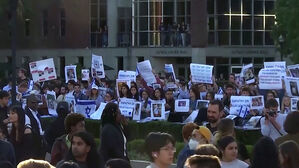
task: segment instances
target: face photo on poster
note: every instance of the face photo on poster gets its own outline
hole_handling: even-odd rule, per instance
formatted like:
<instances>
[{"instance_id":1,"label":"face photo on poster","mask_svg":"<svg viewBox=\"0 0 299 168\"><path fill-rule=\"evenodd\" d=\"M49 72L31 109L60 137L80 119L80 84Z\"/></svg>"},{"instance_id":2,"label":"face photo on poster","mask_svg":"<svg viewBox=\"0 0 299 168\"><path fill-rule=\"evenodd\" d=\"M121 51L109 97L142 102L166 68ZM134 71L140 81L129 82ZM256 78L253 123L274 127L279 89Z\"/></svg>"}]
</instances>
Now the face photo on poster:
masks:
<instances>
[{"instance_id":1,"label":"face photo on poster","mask_svg":"<svg viewBox=\"0 0 299 168\"><path fill-rule=\"evenodd\" d=\"M151 118L154 119L161 119L161 120L165 119L165 108L164 103L160 102L152 102L151 107Z\"/></svg>"},{"instance_id":2,"label":"face photo on poster","mask_svg":"<svg viewBox=\"0 0 299 168\"><path fill-rule=\"evenodd\" d=\"M135 102L135 105L133 113L133 120L139 121L141 118L141 102Z\"/></svg>"},{"instance_id":3,"label":"face photo on poster","mask_svg":"<svg viewBox=\"0 0 299 168\"><path fill-rule=\"evenodd\" d=\"M187 112L189 111L189 107L190 101L189 99L179 99L175 100L175 112Z\"/></svg>"},{"instance_id":4,"label":"face photo on poster","mask_svg":"<svg viewBox=\"0 0 299 168\"><path fill-rule=\"evenodd\" d=\"M89 75L90 73L89 69L82 69L81 71L81 75L82 81L89 81Z\"/></svg>"},{"instance_id":5,"label":"face photo on poster","mask_svg":"<svg viewBox=\"0 0 299 168\"><path fill-rule=\"evenodd\" d=\"M297 110L297 104L299 100L299 97L295 97L297 98L291 98L291 110L292 112L295 111L299 110L298 108Z\"/></svg>"},{"instance_id":6,"label":"face photo on poster","mask_svg":"<svg viewBox=\"0 0 299 168\"><path fill-rule=\"evenodd\" d=\"M105 77L104 66L102 56L97 56L99 55L92 54L92 65L91 69L92 77L106 78Z\"/></svg>"},{"instance_id":7,"label":"face photo on poster","mask_svg":"<svg viewBox=\"0 0 299 168\"><path fill-rule=\"evenodd\" d=\"M76 66L77 65L72 65L70 66L65 66L65 77L66 83L70 80L72 80L76 82L77 82Z\"/></svg>"},{"instance_id":8,"label":"face photo on poster","mask_svg":"<svg viewBox=\"0 0 299 168\"><path fill-rule=\"evenodd\" d=\"M204 108L208 108L209 102L209 100L197 100L196 109L200 110L200 109Z\"/></svg>"},{"instance_id":9,"label":"face photo on poster","mask_svg":"<svg viewBox=\"0 0 299 168\"><path fill-rule=\"evenodd\" d=\"M246 84L254 83L255 81L254 73L253 69L253 65L252 64L248 64L250 65L247 65L244 67L243 76L245 80Z\"/></svg>"},{"instance_id":10,"label":"face photo on poster","mask_svg":"<svg viewBox=\"0 0 299 168\"><path fill-rule=\"evenodd\" d=\"M251 99L251 105L250 109L263 109L264 107L264 97L262 96L252 96Z\"/></svg>"},{"instance_id":11,"label":"face photo on poster","mask_svg":"<svg viewBox=\"0 0 299 168\"><path fill-rule=\"evenodd\" d=\"M299 96L299 94L297 82L291 81L290 82L290 90L292 95L295 96Z\"/></svg>"},{"instance_id":12,"label":"face photo on poster","mask_svg":"<svg viewBox=\"0 0 299 168\"><path fill-rule=\"evenodd\" d=\"M121 94L120 93L124 87L127 87L124 85L127 85L129 89L131 87L131 83L130 79L118 79L117 78L116 83L117 89L116 87L117 91L117 95L119 98ZM130 92L130 90L127 91Z\"/></svg>"},{"instance_id":13,"label":"face photo on poster","mask_svg":"<svg viewBox=\"0 0 299 168\"><path fill-rule=\"evenodd\" d=\"M299 64L294 65L288 66L288 69L291 74L292 77L296 77L299 78Z\"/></svg>"},{"instance_id":14,"label":"face photo on poster","mask_svg":"<svg viewBox=\"0 0 299 168\"><path fill-rule=\"evenodd\" d=\"M57 104L56 99L56 95L54 91L47 91L46 97L48 110L51 115L57 115L56 110Z\"/></svg>"}]
</instances>

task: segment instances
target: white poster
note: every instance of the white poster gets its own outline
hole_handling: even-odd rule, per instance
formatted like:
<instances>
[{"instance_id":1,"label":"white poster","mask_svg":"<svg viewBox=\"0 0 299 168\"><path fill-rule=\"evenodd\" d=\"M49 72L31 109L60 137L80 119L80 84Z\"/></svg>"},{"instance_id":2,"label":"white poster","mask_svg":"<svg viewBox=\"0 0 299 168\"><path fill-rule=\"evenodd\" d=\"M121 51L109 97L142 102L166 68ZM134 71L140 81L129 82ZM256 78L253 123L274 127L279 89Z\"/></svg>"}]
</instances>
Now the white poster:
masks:
<instances>
[{"instance_id":1,"label":"white poster","mask_svg":"<svg viewBox=\"0 0 299 168\"><path fill-rule=\"evenodd\" d=\"M200 99L202 100L206 100L206 98L207 92L200 92Z\"/></svg>"},{"instance_id":2,"label":"white poster","mask_svg":"<svg viewBox=\"0 0 299 168\"><path fill-rule=\"evenodd\" d=\"M295 64L297 65L293 65L287 66L288 69L291 74L292 77L296 77L299 78L299 64Z\"/></svg>"},{"instance_id":3,"label":"white poster","mask_svg":"<svg viewBox=\"0 0 299 168\"><path fill-rule=\"evenodd\" d=\"M70 111L72 112L76 112L76 108L75 110L76 106L75 108L76 101L73 95L67 94L66 93L65 100L67 103L68 101Z\"/></svg>"},{"instance_id":4,"label":"white poster","mask_svg":"<svg viewBox=\"0 0 299 168\"><path fill-rule=\"evenodd\" d=\"M287 95L291 97L299 97L299 89L298 91L299 85L299 78L287 77L284 79L285 83L285 87Z\"/></svg>"},{"instance_id":5,"label":"white poster","mask_svg":"<svg viewBox=\"0 0 299 168\"><path fill-rule=\"evenodd\" d=\"M119 108L121 112L121 114L127 117L132 117L133 112L135 108L135 99L121 98L119 104Z\"/></svg>"},{"instance_id":6,"label":"white poster","mask_svg":"<svg viewBox=\"0 0 299 168\"><path fill-rule=\"evenodd\" d=\"M233 115L239 115L240 111L242 108L246 108L246 107L250 108L251 102L251 97L249 96L231 96L231 101L230 114Z\"/></svg>"},{"instance_id":7,"label":"white poster","mask_svg":"<svg viewBox=\"0 0 299 168\"><path fill-rule=\"evenodd\" d=\"M196 110L192 111L192 112L185 121L182 122L184 123L189 123L194 122L196 118L198 115L199 111L197 110Z\"/></svg>"},{"instance_id":8,"label":"white poster","mask_svg":"<svg viewBox=\"0 0 299 168\"><path fill-rule=\"evenodd\" d=\"M151 118L154 119L164 120L165 118L165 105L163 101L152 101L151 106Z\"/></svg>"},{"instance_id":9,"label":"white poster","mask_svg":"<svg viewBox=\"0 0 299 168\"><path fill-rule=\"evenodd\" d=\"M92 63L91 67L92 67L91 69L92 73L92 77L106 78L105 77L104 65L103 63L102 56L99 56L92 54Z\"/></svg>"},{"instance_id":10,"label":"white poster","mask_svg":"<svg viewBox=\"0 0 299 168\"><path fill-rule=\"evenodd\" d=\"M223 94L215 94L215 95L214 99L217 100L221 100L222 102L223 98Z\"/></svg>"},{"instance_id":11,"label":"white poster","mask_svg":"<svg viewBox=\"0 0 299 168\"><path fill-rule=\"evenodd\" d=\"M89 81L89 75L90 73L89 69L82 69L81 71L81 75L82 81Z\"/></svg>"},{"instance_id":12,"label":"white poster","mask_svg":"<svg viewBox=\"0 0 299 168\"><path fill-rule=\"evenodd\" d=\"M73 81L77 82L77 76L76 69L76 65L72 65L68 66L65 66L65 80L67 84L69 80L73 80Z\"/></svg>"},{"instance_id":13,"label":"white poster","mask_svg":"<svg viewBox=\"0 0 299 168\"><path fill-rule=\"evenodd\" d=\"M148 84L150 84L157 83L156 79L152 71L152 67L150 62L149 60L145 60L145 61L137 63L137 65L138 71L146 82Z\"/></svg>"},{"instance_id":14,"label":"white poster","mask_svg":"<svg viewBox=\"0 0 299 168\"><path fill-rule=\"evenodd\" d=\"M190 100L188 99L178 99L176 100L175 101L175 112L189 112L189 108Z\"/></svg>"},{"instance_id":15,"label":"white poster","mask_svg":"<svg viewBox=\"0 0 299 168\"><path fill-rule=\"evenodd\" d=\"M276 69L278 68L272 69L274 68L270 68L268 69L261 69L259 72L259 76L258 74L259 80L259 88L262 89L282 89L282 78L281 69Z\"/></svg>"},{"instance_id":16,"label":"white poster","mask_svg":"<svg viewBox=\"0 0 299 168\"><path fill-rule=\"evenodd\" d=\"M92 114L90 116L91 119L100 120L104 109L107 103L102 102L97 110Z\"/></svg>"},{"instance_id":17,"label":"white poster","mask_svg":"<svg viewBox=\"0 0 299 168\"><path fill-rule=\"evenodd\" d=\"M130 79L116 79L116 84L117 96L120 97L121 93L120 94L122 86L126 85L130 88L131 83ZM130 90L127 91L130 92Z\"/></svg>"},{"instance_id":18,"label":"white poster","mask_svg":"<svg viewBox=\"0 0 299 168\"><path fill-rule=\"evenodd\" d=\"M50 115L52 115L57 116L56 107L57 107L56 96L55 92L53 91L47 91L46 96L48 111Z\"/></svg>"},{"instance_id":19,"label":"white poster","mask_svg":"<svg viewBox=\"0 0 299 168\"><path fill-rule=\"evenodd\" d=\"M250 109L263 109L264 107L264 96L260 95L261 96L252 96L251 99L251 104Z\"/></svg>"},{"instance_id":20,"label":"white poster","mask_svg":"<svg viewBox=\"0 0 299 168\"><path fill-rule=\"evenodd\" d=\"M90 118L90 116L94 113L96 109L96 105L94 100L78 100L75 106L76 106L76 111L74 112L79 113L85 116L85 118Z\"/></svg>"},{"instance_id":21,"label":"white poster","mask_svg":"<svg viewBox=\"0 0 299 168\"><path fill-rule=\"evenodd\" d=\"M297 102L299 101L299 97L293 97L295 98L291 98L291 111L293 112L294 111L298 111L299 109L297 109Z\"/></svg>"},{"instance_id":22,"label":"white poster","mask_svg":"<svg viewBox=\"0 0 299 168\"><path fill-rule=\"evenodd\" d=\"M243 86L244 82L244 78L240 76L242 75L240 74L235 74L235 84L238 86Z\"/></svg>"},{"instance_id":23,"label":"white poster","mask_svg":"<svg viewBox=\"0 0 299 168\"><path fill-rule=\"evenodd\" d=\"M244 66L243 65L241 77L244 77L245 83L248 84L254 83L255 81L254 72L253 65L252 63Z\"/></svg>"},{"instance_id":24,"label":"white poster","mask_svg":"<svg viewBox=\"0 0 299 168\"><path fill-rule=\"evenodd\" d=\"M213 66L200 64L191 63L190 65L190 69L192 78L192 82L197 83L204 83L213 84L212 75L213 70Z\"/></svg>"},{"instance_id":25,"label":"white poster","mask_svg":"<svg viewBox=\"0 0 299 168\"><path fill-rule=\"evenodd\" d=\"M209 100L197 100L196 109L200 110L200 109L204 108L208 108L209 102Z\"/></svg>"},{"instance_id":26,"label":"white poster","mask_svg":"<svg viewBox=\"0 0 299 168\"><path fill-rule=\"evenodd\" d=\"M139 121L141 118L141 102L135 102L135 107L133 113L133 120Z\"/></svg>"},{"instance_id":27,"label":"white poster","mask_svg":"<svg viewBox=\"0 0 299 168\"><path fill-rule=\"evenodd\" d=\"M33 62L29 63L30 70L32 77L33 81L36 82L42 82L55 79L57 78L55 67L53 60L53 58L49 58L51 59L47 59Z\"/></svg>"},{"instance_id":28,"label":"white poster","mask_svg":"<svg viewBox=\"0 0 299 168\"><path fill-rule=\"evenodd\" d=\"M280 112L281 111L280 102L279 98L275 98L276 102L277 100L278 106L278 111Z\"/></svg>"},{"instance_id":29,"label":"white poster","mask_svg":"<svg viewBox=\"0 0 299 168\"><path fill-rule=\"evenodd\" d=\"M176 83L175 84L176 80L175 73L173 67L173 65L171 64L165 64L164 71L165 69L165 81L167 88L177 88Z\"/></svg>"},{"instance_id":30,"label":"white poster","mask_svg":"<svg viewBox=\"0 0 299 168\"><path fill-rule=\"evenodd\" d=\"M118 79L129 79L134 82L136 82L136 72L134 71L130 71L120 70L118 73Z\"/></svg>"},{"instance_id":31,"label":"white poster","mask_svg":"<svg viewBox=\"0 0 299 168\"><path fill-rule=\"evenodd\" d=\"M286 76L286 62L284 61L282 62L264 62L264 67L265 69L272 68L280 69L282 74L282 76Z\"/></svg>"}]
</instances>

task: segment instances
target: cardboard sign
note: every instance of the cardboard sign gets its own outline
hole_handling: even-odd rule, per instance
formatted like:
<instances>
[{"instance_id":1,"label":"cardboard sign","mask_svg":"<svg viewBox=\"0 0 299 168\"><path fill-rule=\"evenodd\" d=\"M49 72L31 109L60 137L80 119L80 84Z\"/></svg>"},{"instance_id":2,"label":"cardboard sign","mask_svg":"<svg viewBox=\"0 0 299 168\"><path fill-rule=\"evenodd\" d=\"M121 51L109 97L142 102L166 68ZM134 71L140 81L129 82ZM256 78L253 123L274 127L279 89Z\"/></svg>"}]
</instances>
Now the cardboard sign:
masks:
<instances>
[{"instance_id":1,"label":"cardboard sign","mask_svg":"<svg viewBox=\"0 0 299 168\"><path fill-rule=\"evenodd\" d=\"M54 64L53 58L49 58L51 59L47 59L33 62L29 63L30 71L34 82L42 82L55 79L57 78L56 72Z\"/></svg>"},{"instance_id":2,"label":"cardboard sign","mask_svg":"<svg viewBox=\"0 0 299 168\"><path fill-rule=\"evenodd\" d=\"M192 82L197 83L204 83L213 84L212 76L213 66L200 64L191 63L190 65L190 69L192 78Z\"/></svg>"}]
</instances>

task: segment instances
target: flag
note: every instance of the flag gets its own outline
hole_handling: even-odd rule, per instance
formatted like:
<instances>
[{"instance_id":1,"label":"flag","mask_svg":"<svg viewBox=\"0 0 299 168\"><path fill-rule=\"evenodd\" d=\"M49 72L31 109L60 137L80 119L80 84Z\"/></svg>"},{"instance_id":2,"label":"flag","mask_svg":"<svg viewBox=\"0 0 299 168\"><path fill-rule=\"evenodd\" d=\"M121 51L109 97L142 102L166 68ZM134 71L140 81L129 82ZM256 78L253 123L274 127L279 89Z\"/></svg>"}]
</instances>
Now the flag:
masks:
<instances>
[{"instance_id":1,"label":"flag","mask_svg":"<svg viewBox=\"0 0 299 168\"><path fill-rule=\"evenodd\" d=\"M87 118L91 118L89 117L95 112L96 106L95 100L78 100L76 106L75 104L76 108L76 111L74 112L82 114L83 115Z\"/></svg>"},{"instance_id":2,"label":"flag","mask_svg":"<svg viewBox=\"0 0 299 168\"><path fill-rule=\"evenodd\" d=\"M218 94L224 94L224 92L222 88L223 87L220 87L217 93Z\"/></svg>"}]
</instances>

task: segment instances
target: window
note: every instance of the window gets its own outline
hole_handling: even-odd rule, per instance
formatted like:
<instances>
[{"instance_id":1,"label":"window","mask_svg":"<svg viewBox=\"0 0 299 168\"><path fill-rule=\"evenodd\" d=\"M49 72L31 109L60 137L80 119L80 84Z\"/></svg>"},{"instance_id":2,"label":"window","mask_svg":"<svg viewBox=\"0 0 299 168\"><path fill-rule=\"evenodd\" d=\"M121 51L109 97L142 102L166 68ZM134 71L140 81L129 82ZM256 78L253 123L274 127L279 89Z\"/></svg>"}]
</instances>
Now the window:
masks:
<instances>
[{"instance_id":1,"label":"window","mask_svg":"<svg viewBox=\"0 0 299 168\"><path fill-rule=\"evenodd\" d=\"M252 45L252 32L250 31L243 31L243 45Z\"/></svg>"},{"instance_id":2,"label":"window","mask_svg":"<svg viewBox=\"0 0 299 168\"><path fill-rule=\"evenodd\" d=\"M144 61L144 57L137 57L138 61L139 62L140 62Z\"/></svg>"},{"instance_id":3,"label":"window","mask_svg":"<svg viewBox=\"0 0 299 168\"><path fill-rule=\"evenodd\" d=\"M207 2L208 14L214 14L214 0L208 0Z\"/></svg>"},{"instance_id":4,"label":"window","mask_svg":"<svg viewBox=\"0 0 299 168\"><path fill-rule=\"evenodd\" d=\"M217 14L228 14L229 12L229 0L217 0Z\"/></svg>"},{"instance_id":5,"label":"window","mask_svg":"<svg viewBox=\"0 0 299 168\"><path fill-rule=\"evenodd\" d=\"M236 14L240 14L241 12L241 0L231 0L231 13Z\"/></svg>"},{"instance_id":6,"label":"window","mask_svg":"<svg viewBox=\"0 0 299 168\"><path fill-rule=\"evenodd\" d=\"M219 31L218 34L218 41L219 39L218 44L221 45L229 45L229 32L227 31Z\"/></svg>"},{"instance_id":7,"label":"window","mask_svg":"<svg viewBox=\"0 0 299 168\"><path fill-rule=\"evenodd\" d=\"M61 9L60 14L60 36L63 37L65 36L66 32L66 19L65 10L63 9Z\"/></svg>"},{"instance_id":8,"label":"window","mask_svg":"<svg viewBox=\"0 0 299 168\"><path fill-rule=\"evenodd\" d=\"M241 26L241 17L239 16L232 16L231 19L231 29L234 30L240 30Z\"/></svg>"},{"instance_id":9,"label":"window","mask_svg":"<svg viewBox=\"0 0 299 168\"><path fill-rule=\"evenodd\" d=\"M218 29L229 29L229 16L218 16L218 27L219 25Z\"/></svg>"},{"instance_id":10,"label":"window","mask_svg":"<svg viewBox=\"0 0 299 168\"><path fill-rule=\"evenodd\" d=\"M254 32L254 45L263 45L263 32L261 31L257 31L259 32Z\"/></svg>"},{"instance_id":11,"label":"window","mask_svg":"<svg viewBox=\"0 0 299 168\"><path fill-rule=\"evenodd\" d=\"M124 70L123 57L117 57L117 61L118 71L123 70Z\"/></svg>"},{"instance_id":12,"label":"window","mask_svg":"<svg viewBox=\"0 0 299 168\"><path fill-rule=\"evenodd\" d=\"M242 32L238 31L232 31L231 34L231 45L240 45L240 36L241 38L240 33Z\"/></svg>"},{"instance_id":13,"label":"window","mask_svg":"<svg viewBox=\"0 0 299 168\"><path fill-rule=\"evenodd\" d=\"M46 10L43 11L43 15L42 22L43 20L42 27L42 32L44 37L46 37L48 34L48 11Z\"/></svg>"}]
</instances>

